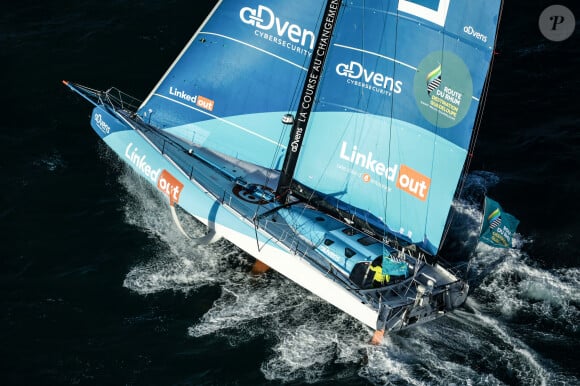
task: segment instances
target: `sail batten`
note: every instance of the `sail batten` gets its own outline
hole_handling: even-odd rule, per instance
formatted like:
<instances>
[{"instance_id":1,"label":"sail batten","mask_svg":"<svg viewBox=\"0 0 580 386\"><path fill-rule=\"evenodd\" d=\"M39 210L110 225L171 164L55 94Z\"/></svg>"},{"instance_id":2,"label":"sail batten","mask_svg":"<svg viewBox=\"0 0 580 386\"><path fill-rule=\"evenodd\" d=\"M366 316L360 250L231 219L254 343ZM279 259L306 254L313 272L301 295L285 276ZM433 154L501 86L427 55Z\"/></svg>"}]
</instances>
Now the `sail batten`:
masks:
<instances>
[{"instance_id":1,"label":"sail batten","mask_svg":"<svg viewBox=\"0 0 580 386\"><path fill-rule=\"evenodd\" d=\"M360 48L350 46L342 44L337 43L333 43L334 46L342 48L360 52L361 53L370 55L382 58L403 66L407 67L412 70L417 70L417 68L407 63L405 63L392 57L389 57L376 52L374 52Z\"/></svg>"},{"instance_id":2,"label":"sail batten","mask_svg":"<svg viewBox=\"0 0 580 386\"><path fill-rule=\"evenodd\" d=\"M302 65L293 62L281 56L275 54L270 51L266 50L250 44L241 40L228 36L222 34L211 32L207 32L203 31L199 33L201 34L211 36L215 36L233 41L237 43L245 45L251 48L269 55L279 60L283 61L304 71L307 71L307 68Z\"/></svg>"}]
</instances>

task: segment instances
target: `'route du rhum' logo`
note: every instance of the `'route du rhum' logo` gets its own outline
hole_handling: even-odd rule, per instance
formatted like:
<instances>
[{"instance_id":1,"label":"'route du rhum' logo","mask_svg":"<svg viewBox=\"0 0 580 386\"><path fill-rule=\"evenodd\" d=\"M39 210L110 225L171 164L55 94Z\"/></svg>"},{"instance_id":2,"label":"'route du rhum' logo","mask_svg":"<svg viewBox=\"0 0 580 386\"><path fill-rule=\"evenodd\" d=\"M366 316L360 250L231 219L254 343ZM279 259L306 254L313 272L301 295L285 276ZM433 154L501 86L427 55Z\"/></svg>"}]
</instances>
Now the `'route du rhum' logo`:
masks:
<instances>
[{"instance_id":1,"label":"'route du rhum' logo","mask_svg":"<svg viewBox=\"0 0 580 386\"><path fill-rule=\"evenodd\" d=\"M442 52L433 52L423 59L417 69L414 80L414 95L422 115L433 125L442 128L448 128L456 125L462 121L469 109L473 94L472 78L466 65L456 54L448 51Z\"/></svg>"}]
</instances>

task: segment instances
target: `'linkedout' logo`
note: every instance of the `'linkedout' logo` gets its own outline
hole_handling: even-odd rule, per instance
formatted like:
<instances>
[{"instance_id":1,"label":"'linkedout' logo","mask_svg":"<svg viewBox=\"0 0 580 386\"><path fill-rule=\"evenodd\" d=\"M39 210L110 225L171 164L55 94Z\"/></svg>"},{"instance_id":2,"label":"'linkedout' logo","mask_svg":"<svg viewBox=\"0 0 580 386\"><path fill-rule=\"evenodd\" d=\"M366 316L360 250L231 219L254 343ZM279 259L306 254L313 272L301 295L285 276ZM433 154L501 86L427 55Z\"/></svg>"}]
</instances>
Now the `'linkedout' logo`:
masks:
<instances>
[{"instance_id":1,"label":"'linkedout' logo","mask_svg":"<svg viewBox=\"0 0 580 386\"><path fill-rule=\"evenodd\" d=\"M168 171L164 169L158 179L157 184L158 189L162 192L168 197L170 201L170 205L174 205L174 204L179 202L179 198L184 186L179 180Z\"/></svg>"},{"instance_id":2,"label":"'linkedout' logo","mask_svg":"<svg viewBox=\"0 0 580 386\"><path fill-rule=\"evenodd\" d=\"M256 9L249 7L244 7L240 9L239 16L242 22L263 31L268 31L272 34L276 34L279 39L287 39L291 42L311 50L314 48L315 40L315 36L314 32L306 29L297 24L290 23L289 21L283 20L275 14L273 10L263 5L259 5ZM276 41L276 43L286 46L282 41Z\"/></svg>"},{"instance_id":3,"label":"'linkedout' logo","mask_svg":"<svg viewBox=\"0 0 580 386\"><path fill-rule=\"evenodd\" d=\"M152 183L156 184L157 188L168 197L171 205L179 202L180 195L184 186L178 179L165 169L154 169L148 161L146 154L140 154L138 147L137 149L132 142L127 145L124 156L134 165L134 167L147 177Z\"/></svg>"},{"instance_id":4,"label":"'linkedout' logo","mask_svg":"<svg viewBox=\"0 0 580 386\"><path fill-rule=\"evenodd\" d=\"M213 111L215 102L211 99L204 97L200 95L191 95L186 92L182 90L175 89L172 85L169 89L169 94L177 97L190 103L191 104L199 107L209 111Z\"/></svg>"},{"instance_id":5,"label":"'linkedout' logo","mask_svg":"<svg viewBox=\"0 0 580 386\"><path fill-rule=\"evenodd\" d=\"M147 157L145 154L141 155L138 148L134 146L132 142L128 144L128 145L125 151L125 157L140 171L148 178L154 183L156 183L160 173L160 169L153 169L147 161Z\"/></svg>"},{"instance_id":6,"label":"'linkedout' logo","mask_svg":"<svg viewBox=\"0 0 580 386\"><path fill-rule=\"evenodd\" d=\"M396 187L408 194L422 201L426 200L428 196L430 187L431 179L408 166L403 164L399 165L395 164L391 166L377 160L372 152L363 153L358 150L357 146L350 147L346 141L343 141L340 153L340 159L360 167L364 169L370 173L361 173L361 177L365 183L371 182L372 178L370 172L379 177L383 177L390 181L396 181Z\"/></svg>"},{"instance_id":7,"label":"'linkedout' logo","mask_svg":"<svg viewBox=\"0 0 580 386\"><path fill-rule=\"evenodd\" d=\"M397 94L401 93L403 84L403 82L381 73L366 69L363 65L355 61L351 61L350 63L339 63L336 67L336 73L340 76L347 78L349 83L352 83L353 85L370 89L376 92L389 94L393 92Z\"/></svg>"}]
</instances>

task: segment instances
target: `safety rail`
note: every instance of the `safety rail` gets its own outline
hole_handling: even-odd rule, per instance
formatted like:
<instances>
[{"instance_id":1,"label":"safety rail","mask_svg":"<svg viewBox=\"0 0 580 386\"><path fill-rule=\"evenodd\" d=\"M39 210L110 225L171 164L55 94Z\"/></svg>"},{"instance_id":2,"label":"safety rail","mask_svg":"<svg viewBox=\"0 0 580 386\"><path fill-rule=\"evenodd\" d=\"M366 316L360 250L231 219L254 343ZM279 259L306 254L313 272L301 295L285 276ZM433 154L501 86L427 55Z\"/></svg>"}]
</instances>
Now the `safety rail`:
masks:
<instances>
[{"instance_id":1,"label":"safety rail","mask_svg":"<svg viewBox=\"0 0 580 386\"><path fill-rule=\"evenodd\" d=\"M125 111L131 114L135 113L141 104L140 100L114 87L109 88L105 91L95 89L79 84L63 80L62 83L90 102L95 105L105 105L117 110Z\"/></svg>"},{"instance_id":2,"label":"safety rail","mask_svg":"<svg viewBox=\"0 0 580 386\"><path fill-rule=\"evenodd\" d=\"M131 112L136 112L140 105L141 105L142 101L120 90L115 87L111 87L103 93L102 93L101 97L108 102L108 104L115 108Z\"/></svg>"}]
</instances>

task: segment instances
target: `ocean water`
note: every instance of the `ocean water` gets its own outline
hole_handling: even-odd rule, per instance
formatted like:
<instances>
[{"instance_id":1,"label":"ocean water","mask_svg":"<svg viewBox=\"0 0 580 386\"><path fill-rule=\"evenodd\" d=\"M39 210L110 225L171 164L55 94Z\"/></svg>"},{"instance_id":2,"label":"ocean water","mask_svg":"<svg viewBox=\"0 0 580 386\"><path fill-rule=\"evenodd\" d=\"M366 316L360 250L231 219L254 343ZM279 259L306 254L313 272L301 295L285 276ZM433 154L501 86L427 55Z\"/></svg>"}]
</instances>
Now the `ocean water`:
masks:
<instances>
[{"instance_id":1,"label":"ocean water","mask_svg":"<svg viewBox=\"0 0 580 386\"><path fill-rule=\"evenodd\" d=\"M580 251L579 188L580 120L578 104L579 32L563 42L549 42L539 32L536 19L549 2L510 1L505 6L486 109L463 195L455 204L455 220L443 254L454 261L471 261L469 275L474 287L465 305L452 315L427 325L386 337L383 346L369 346L370 331L273 271L257 278L248 274L253 260L224 240L206 247L191 246L176 230L164 202L109 151L88 126L90 107L59 83L63 78L98 88L115 86L143 99L212 8L213 1L22 1L4 5L0 18L0 54L3 88L0 127L2 188L0 198L0 384L139 384L246 385L307 384L378 385L580 385L580 372L575 353L580 349ZM487 193L521 220L515 249L499 250L475 243L482 214L480 200ZM580 9L572 2L557 2L566 5L580 18ZM184 221L188 229L197 230L195 223Z\"/></svg>"}]
</instances>

